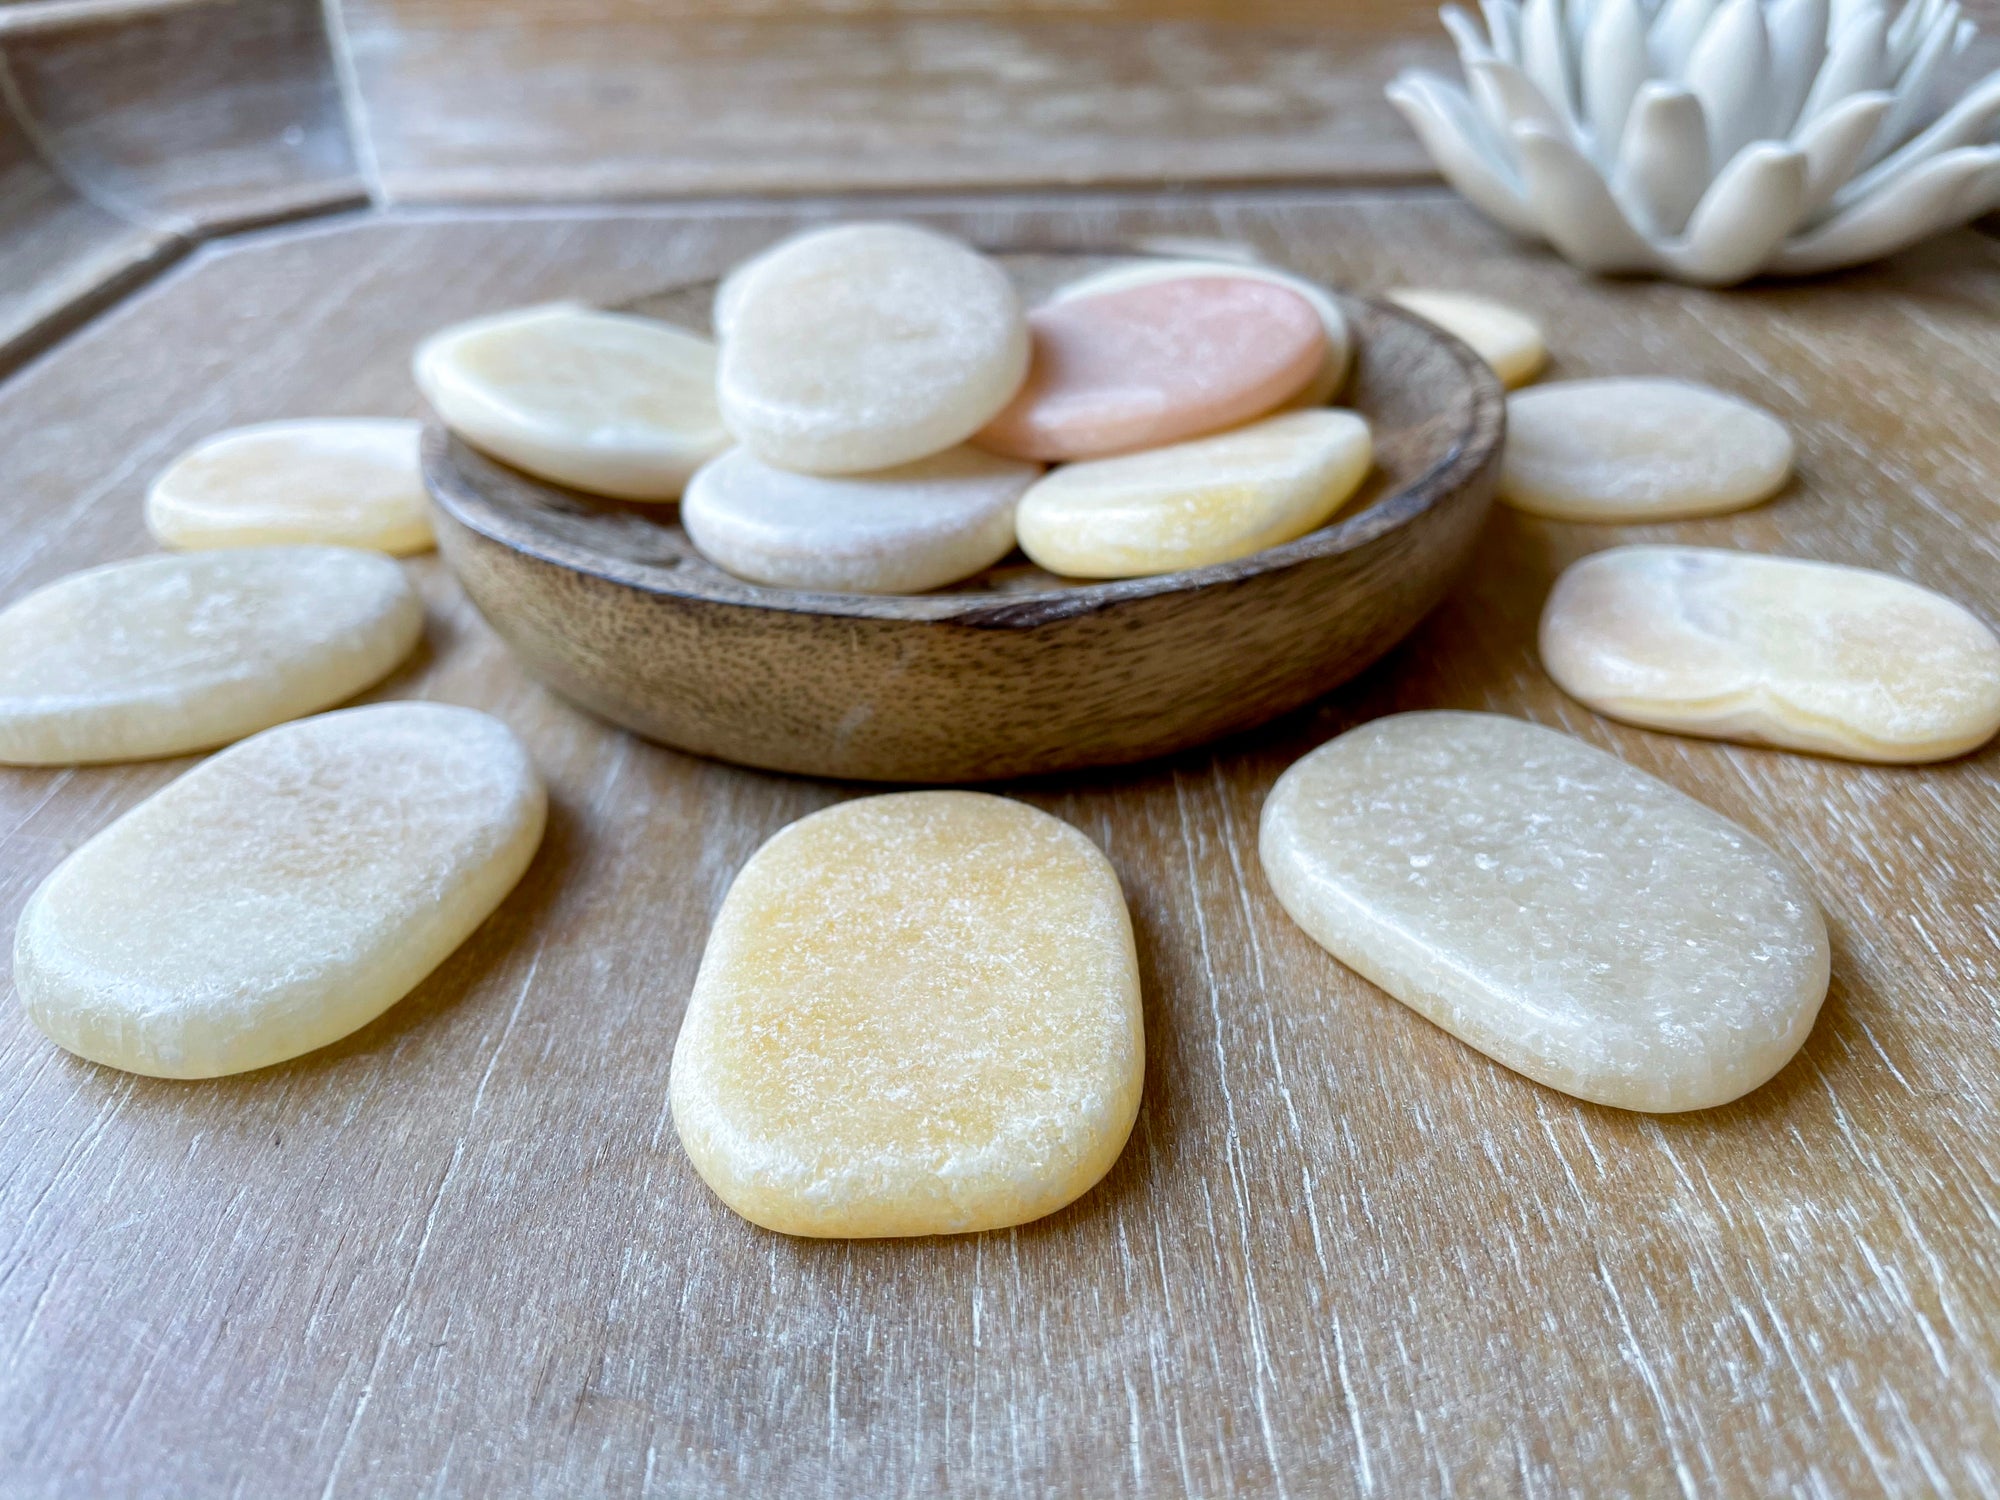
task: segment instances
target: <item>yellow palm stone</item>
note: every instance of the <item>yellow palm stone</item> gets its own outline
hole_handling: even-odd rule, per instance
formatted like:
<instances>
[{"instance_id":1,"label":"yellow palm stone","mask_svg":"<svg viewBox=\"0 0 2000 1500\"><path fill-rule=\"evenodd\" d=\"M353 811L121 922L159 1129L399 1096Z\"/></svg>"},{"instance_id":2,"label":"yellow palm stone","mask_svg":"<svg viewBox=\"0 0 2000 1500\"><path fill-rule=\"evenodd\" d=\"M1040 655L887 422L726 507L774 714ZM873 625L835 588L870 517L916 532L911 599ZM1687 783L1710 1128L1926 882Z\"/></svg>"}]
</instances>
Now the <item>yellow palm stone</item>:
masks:
<instances>
[{"instance_id":1,"label":"yellow palm stone","mask_svg":"<svg viewBox=\"0 0 2000 1500\"><path fill-rule=\"evenodd\" d=\"M976 1231L1018 1224L1050 1213L1085 1193L1114 1163L1136 1118L1143 1071L1143 1037L1134 936L1117 878L1105 856L1076 828L1020 802L972 792L930 791L850 800L792 824L768 841L738 874L715 921L672 1060L672 1117L698 1173L733 1210L763 1227L807 1237L876 1237Z\"/></svg>"},{"instance_id":2,"label":"yellow palm stone","mask_svg":"<svg viewBox=\"0 0 2000 1500\"><path fill-rule=\"evenodd\" d=\"M1387 292L1388 299L1461 340L1486 362L1506 388L1512 389L1533 380L1547 364L1547 348L1542 330L1528 315L1497 301L1470 293L1436 289L1404 288Z\"/></svg>"}]
</instances>

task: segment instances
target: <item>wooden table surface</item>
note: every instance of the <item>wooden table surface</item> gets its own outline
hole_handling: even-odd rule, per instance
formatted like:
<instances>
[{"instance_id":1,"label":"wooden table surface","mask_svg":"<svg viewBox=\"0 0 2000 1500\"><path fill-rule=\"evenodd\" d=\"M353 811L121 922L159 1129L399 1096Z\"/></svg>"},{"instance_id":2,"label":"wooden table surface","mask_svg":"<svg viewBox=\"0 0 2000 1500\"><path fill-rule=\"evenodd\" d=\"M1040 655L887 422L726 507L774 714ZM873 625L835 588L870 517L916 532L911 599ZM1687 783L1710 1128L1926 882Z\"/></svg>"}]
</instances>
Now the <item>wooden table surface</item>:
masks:
<instances>
[{"instance_id":1,"label":"wooden table surface","mask_svg":"<svg viewBox=\"0 0 2000 1500\"><path fill-rule=\"evenodd\" d=\"M1139 1127L1110 1178L1068 1211L1007 1233L910 1242L804 1243L758 1231L723 1210L687 1166L665 1112L669 1056L709 920L734 872L782 824L858 789L704 763L608 729L527 681L432 558L414 562L431 607L427 648L374 696L435 698L490 709L525 737L552 789L550 836L519 890L459 954L384 1019L321 1054L246 1077L184 1085L117 1075L57 1051L0 996L0 1493L10 1496L168 1495L1716 1495L2000 1494L2000 903L1993 876L2000 750L1931 769L1878 769L1628 731L1561 699L1536 665L1532 630L1550 578L1574 556L1639 536L1739 545L1893 569L2000 619L2000 243L1966 232L1874 272L1730 294L1589 281L1504 241L1436 190L904 201L889 206L995 242L1103 243L1138 235L1226 236L1364 292L1407 281L1479 287L1544 315L1563 375L1653 371L1708 379L1767 403L1801 435L1801 481L1748 515L1662 528L1586 528L1495 513L1471 576L1401 649L1347 690L1263 732L1167 763L1006 789L1075 822L1108 851L1130 898L1142 958L1149 1067ZM1508 1073L1358 980L1290 925L1259 875L1253 839L1262 796L1291 759L1369 716L1423 706L1496 709L1564 727L1653 771L1761 834L1808 870L1835 935L1833 991L1800 1058L1746 1101L1692 1116L1651 1118L1581 1104ZM0 383L0 601L86 565L143 552L142 487L179 448L225 425L287 415L416 412L407 352L426 329L479 311L560 295L617 299L722 267L804 216L885 208L413 211L337 219L212 243ZM0 774L0 924L65 854L188 763Z\"/></svg>"}]
</instances>

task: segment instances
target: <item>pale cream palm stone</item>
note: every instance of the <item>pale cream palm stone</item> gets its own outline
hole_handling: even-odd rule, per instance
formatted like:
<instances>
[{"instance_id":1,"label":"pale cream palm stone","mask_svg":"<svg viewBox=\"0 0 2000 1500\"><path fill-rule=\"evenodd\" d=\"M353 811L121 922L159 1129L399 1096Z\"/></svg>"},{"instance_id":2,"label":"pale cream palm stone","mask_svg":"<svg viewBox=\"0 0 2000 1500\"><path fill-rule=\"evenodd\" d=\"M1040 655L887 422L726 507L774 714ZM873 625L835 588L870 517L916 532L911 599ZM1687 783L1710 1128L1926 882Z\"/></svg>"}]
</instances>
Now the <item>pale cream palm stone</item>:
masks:
<instances>
[{"instance_id":1,"label":"pale cream palm stone","mask_svg":"<svg viewBox=\"0 0 2000 1500\"><path fill-rule=\"evenodd\" d=\"M329 708L380 681L408 656L422 632L422 602L398 562L376 553L346 548L297 546L235 549L157 556L110 564L59 580L0 611L0 763L53 765L143 759L214 748L292 718Z\"/></svg>"},{"instance_id":2,"label":"pale cream palm stone","mask_svg":"<svg viewBox=\"0 0 2000 1500\"><path fill-rule=\"evenodd\" d=\"M90 1061L151 1076L192 1079L253 1070L313 1051L363 1026L403 997L469 936L518 881L542 838L545 793L522 745L499 721L466 708L400 701L339 711L268 730L207 760L128 812L71 854L32 895L17 926L13 973L26 1013L53 1042Z\"/></svg>"},{"instance_id":3,"label":"pale cream palm stone","mask_svg":"<svg viewBox=\"0 0 2000 1500\"><path fill-rule=\"evenodd\" d=\"M356 547L404 555L435 546L419 453L421 423L405 419L321 418L268 422L224 431L181 455L150 485L144 508L148 528L162 546L186 550L300 543Z\"/></svg>"},{"instance_id":4,"label":"pale cream palm stone","mask_svg":"<svg viewBox=\"0 0 2000 1500\"><path fill-rule=\"evenodd\" d=\"M1484 0L1485 29L1455 4L1442 12L1464 68L1466 88L1421 69L1405 72L1387 90L1446 177L1475 206L1513 233L1547 242L1579 266L1598 272L1648 272L1705 285L1731 285L1757 273L1812 274L1881 257L2000 206L2000 148L1991 141L2000 112L2000 71L1952 96L1947 89L1977 29L1953 0L1647 0Z\"/></svg>"},{"instance_id":5,"label":"pale cream palm stone","mask_svg":"<svg viewBox=\"0 0 2000 1500\"><path fill-rule=\"evenodd\" d=\"M846 801L794 823L769 840L742 869L721 904L673 1055L670 1092L675 1127L698 1173L732 1210L764 1227L799 1236L866 1237L954 1233L1006 1227L1047 1215L1085 1193L1114 1163L1136 1119L1145 1057L1132 927L1115 873L1101 852L1074 827L1017 801L969 792L933 790Z\"/></svg>"},{"instance_id":6,"label":"pale cream palm stone","mask_svg":"<svg viewBox=\"0 0 2000 1500\"><path fill-rule=\"evenodd\" d=\"M583 492L636 501L677 499L691 473L729 444L714 394L718 353L712 342L667 322L568 304L557 304L504 312L446 328L423 342L414 359L415 381L445 424L467 442L528 473Z\"/></svg>"},{"instance_id":7,"label":"pale cream palm stone","mask_svg":"<svg viewBox=\"0 0 2000 1500\"><path fill-rule=\"evenodd\" d=\"M1539 628L1542 663L1562 690L1603 714L1652 729L1760 743L1868 761L1921 762L1956 756L1986 742L2000 727L2000 638L1969 611L1941 595L1886 573L1782 557L1673 546L1633 546L1596 553L1565 570L1548 599Z\"/></svg>"},{"instance_id":8,"label":"pale cream palm stone","mask_svg":"<svg viewBox=\"0 0 2000 1500\"><path fill-rule=\"evenodd\" d=\"M1199 276L1243 277L1281 286L1302 296L1320 317L1326 335L1320 372L1284 405L1287 409L1324 406L1344 387L1352 362L1352 337L1343 312L1325 288L1307 279L1273 267L1236 260L1162 256L1135 260L1086 275L1057 289L1051 300L1064 301L1130 287Z\"/></svg>"},{"instance_id":9,"label":"pale cream palm stone","mask_svg":"<svg viewBox=\"0 0 2000 1500\"><path fill-rule=\"evenodd\" d=\"M1098 578L1152 575L1230 561L1294 539L1322 525L1352 497L1372 466L1372 439L1366 422L1352 411L1321 408L1287 413L1210 437L1101 460L1068 464L1053 470L1028 490L1015 515L1021 549L1040 566L1065 576Z\"/></svg>"},{"instance_id":10,"label":"pale cream palm stone","mask_svg":"<svg viewBox=\"0 0 2000 1500\"><path fill-rule=\"evenodd\" d=\"M996 264L947 236L907 225L868 223L814 231L765 252L729 287L718 315L726 328L718 376L719 401L729 432L768 465L814 474L861 473L905 464L960 445L1010 401L1029 368L1028 326L1011 281Z\"/></svg>"},{"instance_id":11,"label":"pale cream palm stone","mask_svg":"<svg viewBox=\"0 0 2000 1500\"><path fill-rule=\"evenodd\" d=\"M1781 489L1791 474L1796 445L1787 427L1774 416L1751 403L1703 385L1664 378L1615 378L1552 382L1508 396L1508 432L1500 479L1500 499L1517 509L1553 519L1598 522L1642 522L1689 518L1735 511L1760 503Z\"/></svg>"},{"instance_id":12,"label":"pale cream palm stone","mask_svg":"<svg viewBox=\"0 0 2000 1500\"><path fill-rule=\"evenodd\" d=\"M1492 299L1461 291L1419 288L1399 288L1386 293L1389 300L1460 339L1484 360L1508 390L1533 380L1548 362L1546 344L1541 328L1524 313Z\"/></svg>"},{"instance_id":13,"label":"pale cream palm stone","mask_svg":"<svg viewBox=\"0 0 2000 1500\"><path fill-rule=\"evenodd\" d=\"M1725 1104L1771 1078L1808 1036L1829 984L1828 932L1816 902L1791 866L1743 829L1648 774L1568 736L1500 715L1429 711L1379 719L1330 741L1286 771L1266 801L1261 821L1261 862L1282 905L1309 936L1366 979L1494 1060L1551 1087L1596 1103L1655 1113Z\"/></svg>"}]
</instances>

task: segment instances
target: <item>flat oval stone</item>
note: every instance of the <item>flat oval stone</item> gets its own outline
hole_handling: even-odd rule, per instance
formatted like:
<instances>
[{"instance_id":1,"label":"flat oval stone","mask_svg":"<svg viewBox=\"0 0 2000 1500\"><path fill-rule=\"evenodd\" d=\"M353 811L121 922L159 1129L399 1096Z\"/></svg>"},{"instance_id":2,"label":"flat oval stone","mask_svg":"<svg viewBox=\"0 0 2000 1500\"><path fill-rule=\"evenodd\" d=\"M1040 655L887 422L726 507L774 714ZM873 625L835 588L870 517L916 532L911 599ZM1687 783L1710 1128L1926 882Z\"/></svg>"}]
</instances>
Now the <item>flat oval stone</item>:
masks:
<instances>
[{"instance_id":1,"label":"flat oval stone","mask_svg":"<svg viewBox=\"0 0 2000 1500\"><path fill-rule=\"evenodd\" d=\"M1665 378L1617 378L1553 382L1508 397L1508 438L1502 462L1500 497L1514 508L1554 519L1613 522L1661 521L1722 513L1753 506L1780 490L1791 474L1795 443L1783 423L1761 408L1706 386Z\"/></svg>"},{"instance_id":2,"label":"flat oval stone","mask_svg":"<svg viewBox=\"0 0 2000 1500\"><path fill-rule=\"evenodd\" d=\"M502 723L472 709L398 701L346 710L274 728L213 756L125 814L70 855L29 899L16 932L13 974L32 1021L55 1043L91 1061L150 1076L205 1079L259 1068L310 1052L358 1029L401 999L469 936L514 886L540 842L546 810L543 789L522 745Z\"/></svg>"},{"instance_id":3,"label":"flat oval stone","mask_svg":"<svg viewBox=\"0 0 2000 1500\"><path fill-rule=\"evenodd\" d=\"M268 422L224 431L183 454L151 484L144 504L147 526L161 546L189 550L281 544L322 544L363 548L401 555L430 549L435 543L419 456L421 424L413 420L325 418Z\"/></svg>"},{"instance_id":4,"label":"flat oval stone","mask_svg":"<svg viewBox=\"0 0 2000 1500\"><path fill-rule=\"evenodd\" d=\"M872 1237L967 1232L1016 1225L1049 1214L1086 1192L1114 1163L1136 1119L1145 1053L1132 928L1114 870L1080 831L1023 803L979 793L934 790L851 800L791 824L767 842L738 874L714 923L674 1053L670 1103L681 1139L702 1179L736 1212L766 1228L809 1237Z\"/></svg>"},{"instance_id":5,"label":"flat oval stone","mask_svg":"<svg viewBox=\"0 0 2000 1500\"><path fill-rule=\"evenodd\" d=\"M717 350L711 341L659 320L562 304L506 312L447 328L424 341L413 360L416 383L446 425L469 443L528 473L588 493L643 502L678 498L691 473L729 444L715 396Z\"/></svg>"},{"instance_id":6,"label":"flat oval stone","mask_svg":"<svg viewBox=\"0 0 2000 1500\"><path fill-rule=\"evenodd\" d=\"M1388 291L1387 299L1462 340L1490 366L1506 388L1513 389L1534 379L1547 364L1547 348L1542 330L1533 319L1506 304L1471 293L1437 289L1405 288Z\"/></svg>"},{"instance_id":7,"label":"flat oval stone","mask_svg":"<svg viewBox=\"0 0 2000 1500\"><path fill-rule=\"evenodd\" d=\"M895 467L963 443L1009 401L1027 371L1029 335L1014 287L1000 267L953 239L908 225L861 224L809 233L762 255L729 294L719 380L720 403L730 433L764 463L805 473L846 474Z\"/></svg>"},{"instance_id":8,"label":"flat oval stone","mask_svg":"<svg viewBox=\"0 0 2000 1500\"><path fill-rule=\"evenodd\" d=\"M1572 565L1559 579L1541 616L1540 645L1544 667L1563 690L1602 714L1647 727L1886 763L1945 759L1974 749L2000 730L2000 637L1967 610L1939 594L1883 572L1719 549L1637 545L1601 552Z\"/></svg>"},{"instance_id":9,"label":"flat oval stone","mask_svg":"<svg viewBox=\"0 0 2000 1500\"><path fill-rule=\"evenodd\" d=\"M682 503L681 521L698 548L724 570L759 584L820 591L897 594L936 588L979 572L1013 550L1015 503L1041 473L1041 466L1006 460L963 446L913 463L858 476L811 476L773 468L739 447L697 472Z\"/></svg>"},{"instance_id":10,"label":"flat oval stone","mask_svg":"<svg viewBox=\"0 0 2000 1500\"><path fill-rule=\"evenodd\" d=\"M1060 302L1124 288L1198 276L1241 277L1287 288L1305 299L1320 317L1325 343L1319 369L1284 406L1301 408L1327 405L1344 385L1350 368L1352 340L1345 316L1329 292L1305 278L1270 267L1229 261L1156 257L1114 266L1062 286L1050 300Z\"/></svg>"},{"instance_id":11,"label":"flat oval stone","mask_svg":"<svg viewBox=\"0 0 2000 1500\"><path fill-rule=\"evenodd\" d=\"M1049 461L1090 459L1179 442L1241 424L1277 410L1314 380L1325 364L1327 341L1321 315L1298 291L1233 273L1175 278L1051 302L1031 315L1034 357L1019 393L977 436L979 446L1008 456Z\"/></svg>"},{"instance_id":12,"label":"flat oval stone","mask_svg":"<svg viewBox=\"0 0 2000 1500\"><path fill-rule=\"evenodd\" d=\"M271 547L156 556L116 563L65 577L0 612L0 763L51 765L143 759L208 749L340 702L380 681L410 654L422 632L422 602L397 563L377 553L333 547Z\"/></svg>"},{"instance_id":13,"label":"flat oval stone","mask_svg":"<svg viewBox=\"0 0 2000 1500\"><path fill-rule=\"evenodd\" d=\"M1829 983L1829 939L1817 904L1790 865L1735 824L1629 764L1568 736L1501 715L1425 711L1378 719L1329 742L1288 769L1267 799L1261 821L1261 860L1279 900L1307 934L1364 977L1489 1057L1546 1085L1597 1103L1656 1113L1706 1108L1737 1098L1770 1078L1794 1055L1811 1029Z\"/></svg>"},{"instance_id":14,"label":"flat oval stone","mask_svg":"<svg viewBox=\"0 0 2000 1500\"><path fill-rule=\"evenodd\" d=\"M1354 494L1373 463L1368 425L1354 412L1321 408L1272 418L1220 435L1122 457L1071 464L1054 470L1026 492L1015 518L1022 551L1045 569L1071 577L1112 578L1167 573L1240 558L1306 534L1324 523Z\"/></svg>"}]
</instances>

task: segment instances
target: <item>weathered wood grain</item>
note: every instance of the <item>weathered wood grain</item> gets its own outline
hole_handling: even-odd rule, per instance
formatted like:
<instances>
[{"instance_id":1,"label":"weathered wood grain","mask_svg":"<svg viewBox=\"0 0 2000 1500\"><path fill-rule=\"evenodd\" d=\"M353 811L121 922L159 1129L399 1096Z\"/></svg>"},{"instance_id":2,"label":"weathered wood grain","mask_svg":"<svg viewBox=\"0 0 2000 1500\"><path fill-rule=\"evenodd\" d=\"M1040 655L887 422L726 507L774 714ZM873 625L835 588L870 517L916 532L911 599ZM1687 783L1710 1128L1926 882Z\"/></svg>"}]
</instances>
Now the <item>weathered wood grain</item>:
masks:
<instances>
[{"instance_id":1,"label":"weathered wood grain","mask_svg":"<svg viewBox=\"0 0 2000 1500\"><path fill-rule=\"evenodd\" d=\"M896 205L990 240L1100 244L1141 234L1233 235L1360 291L1408 281L1474 286L1545 315L1560 375L1660 370L1751 393L1800 428L1802 479L1757 512L1673 527L1598 530L1495 513L1469 580L1407 643L1348 689L1258 735L1155 765L1016 787L1101 841L1132 900L1145 986L1149 1073L1139 1129L1108 1181L1050 1221L979 1238L858 1244L788 1242L734 1220L686 1167L664 1110L670 1049L709 917L734 871L769 832L852 789L703 763L612 732L528 684L433 561L417 562L432 612L427 654L382 691L485 706L527 737L555 795L551 838L519 892L420 992L350 1041L268 1073L190 1087L117 1076L59 1054L0 996L0 1490L22 1497L141 1493L268 1495L1839 1495L2000 1494L2000 903L1993 884L2000 750L1936 768L1876 769L1630 731L1565 702L1535 665L1532 628L1547 582L1570 557L1635 536L1771 548L1899 570L1999 620L2000 245L1966 233L1872 272L1728 294L1581 279L1547 256L1514 250L1451 199L1428 193L1112 198ZM1295 931L1261 881L1253 843L1261 797L1291 757L1374 713L1440 705L1520 712L1610 747L1759 831L1809 870L1836 937L1834 993L1801 1058L1746 1101L1692 1117L1646 1118L1572 1102L1507 1073L1368 987ZM82 565L145 550L138 505L146 477L182 445L226 423L302 413L415 413L407 352L436 323L559 293L611 301L721 267L793 221L765 211L696 210L406 216L286 230L206 249L0 387L0 600ZM0 929L62 854L175 772L174 765L0 775Z\"/></svg>"}]
</instances>

